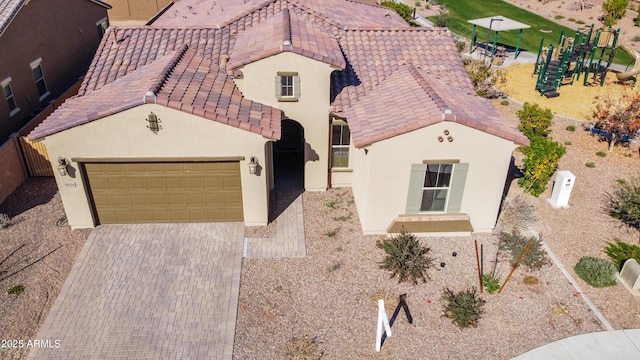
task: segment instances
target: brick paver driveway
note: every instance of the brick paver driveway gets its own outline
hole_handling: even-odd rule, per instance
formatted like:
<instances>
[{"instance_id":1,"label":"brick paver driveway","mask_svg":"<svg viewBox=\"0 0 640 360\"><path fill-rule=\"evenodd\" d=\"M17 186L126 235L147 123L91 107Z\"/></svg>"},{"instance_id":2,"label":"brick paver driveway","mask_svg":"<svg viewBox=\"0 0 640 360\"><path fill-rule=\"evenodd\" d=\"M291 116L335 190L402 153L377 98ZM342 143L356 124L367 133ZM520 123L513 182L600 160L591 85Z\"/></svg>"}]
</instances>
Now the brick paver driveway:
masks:
<instances>
[{"instance_id":1,"label":"brick paver driveway","mask_svg":"<svg viewBox=\"0 0 640 360\"><path fill-rule=\"evenodd\" d=\"M90 235L43 326L36 337L40 340L50 340L48 348L31 349L28 359L188 359L230 359L232 355L242 259L244 226L240 223L208 223L204 224L172 224L104 225L97 228Z\"/></svg>"}]
</instances>

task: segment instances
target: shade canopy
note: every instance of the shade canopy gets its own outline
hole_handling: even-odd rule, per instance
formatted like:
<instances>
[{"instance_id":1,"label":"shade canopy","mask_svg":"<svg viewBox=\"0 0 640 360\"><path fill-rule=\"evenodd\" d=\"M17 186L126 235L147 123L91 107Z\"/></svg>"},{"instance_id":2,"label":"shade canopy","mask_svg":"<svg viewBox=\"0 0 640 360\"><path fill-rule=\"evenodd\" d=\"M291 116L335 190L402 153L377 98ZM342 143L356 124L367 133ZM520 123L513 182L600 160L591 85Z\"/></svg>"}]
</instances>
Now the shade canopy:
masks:
<instances>
[{"instance_id":1,"label":"shade canopy","mask_svg":"<svg viewBox=\"0 0 640 360\"><path fill-rule=\"evenodd\" d=\"M493 16L491 17L482 18L476 19L468 20L469 23L485 28L497 31L505 31L526 29L532 27L528 25L502 16Z\"/></svg>"}]
</instances>

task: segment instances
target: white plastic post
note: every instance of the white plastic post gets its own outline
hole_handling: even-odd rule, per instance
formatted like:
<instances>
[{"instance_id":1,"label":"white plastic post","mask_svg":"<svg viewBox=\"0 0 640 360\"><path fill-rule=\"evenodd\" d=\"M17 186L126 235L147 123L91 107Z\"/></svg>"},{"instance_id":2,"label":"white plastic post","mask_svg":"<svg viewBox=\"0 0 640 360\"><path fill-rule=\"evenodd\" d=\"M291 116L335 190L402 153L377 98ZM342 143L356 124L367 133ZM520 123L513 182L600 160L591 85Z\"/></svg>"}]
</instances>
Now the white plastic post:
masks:
<instances>
[{"instance_id":1,"label":"white plastic post","mask_svg":"<svg viewBox=\"0 0 640 360\"><path fill-rule=\"evenodd\" d=\"M380 352L381 348L383 329L384 328L387 337L391 337L392 335L390 326L384 306L384 300L380 299L378 302L378 320L377 324L376 347L376 352Z\"/></svg>"}]
</instances>

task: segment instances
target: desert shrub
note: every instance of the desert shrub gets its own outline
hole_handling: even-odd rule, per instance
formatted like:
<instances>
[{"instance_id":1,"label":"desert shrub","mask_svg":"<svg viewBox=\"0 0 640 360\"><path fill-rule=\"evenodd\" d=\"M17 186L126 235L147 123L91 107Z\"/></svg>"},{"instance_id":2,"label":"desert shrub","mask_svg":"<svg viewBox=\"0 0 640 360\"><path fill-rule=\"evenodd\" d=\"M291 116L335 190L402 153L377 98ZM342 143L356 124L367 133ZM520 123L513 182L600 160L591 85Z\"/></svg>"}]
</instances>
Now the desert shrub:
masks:
<instances>
[{"instance_id":1,"label":"desert shrub","mask_svg":"<svg viewBox=\"0 0 640 360\"><path fill-rule=\"evenodd\" d=\"M626 10L629 4L629 0L607 0L602 4L602 8L604 13L604 22L605 26L611 26L616 24L618 20L622 19L626 15Z\"/></svg>"},{"instance_id":2,"label":"desert shrub","mask_svg":"<svg viewBox=\"0 0 640 360\"><path fill-rule=\"evenodd\" d=\"M577 20L574 18L568 18L570 19L566 19L571 22L575 22Z\"/></svg>"},{"instance_id":3,"label":"desert shrub","mask_svg":"<svg viewBox=\"0 0 640 360\"><path fill-rule=\"evenodd\" d=\"M398 3L391 1L383 1L380 5L392 9L401 17L408 23L412 23L413 19L413 9L409 6L403 3L398 2Z\"/></svg>"},{"instance_id":4,"label":"desert shrub","mask_svg":"<svg viewBox=\"0 0 640 360\"><path fill-rule=\"evenodd\" d=\"M504 106L508 106L510 104L508 100L503 100L499 103Z\"/></svg>"},{"instance_id":5,"label":"desert shrub","mask_svg":"<svg viewBox=\"0 0 640 360\"><path fill-rule=\"evenodd\" d=\"M483 274L482 277L484 290L485 288L489 294L493 294L499 290L500 288L500 278L494 277L490 274Z\"/></svg>"},{"instance_id":6,"label":"desert shrub","mask_svg":"<svg viewBox=\"0 0 640 360\"><path fill-rule=\"evenodd\" d=\"M564 16L562 15L556 15L555 14L554 19L559 20L564 18Z\"/></svg>"},{"instance_id":7,"label":"desert shrub","mask_svg":"<svg viewBox=\"0 0 640 360\"><path fill-rule=\"evenodd\" d=\"M440 10L438 14L433 18L433 22L435 27L448 27L449 21L449 15L447 11Z\"/></svg>"},{"instance_id":8,"label":"desert shrub","mask_svg":"<svg viewBox=\"0 0 640 360\"><path fill-rule=\"evenodd\" d=\"M632 41L636 42L640 41L640 36L634 36L632 39ZM640 17L639 17L635 19L635 24L636 26L640 26L639 20L640 22Z\"/></svg>"},{"instance_id":9,"label":"desert shrub","mask_svg":"<svg viewBox=\"0 0 640 360\"><path fill-rule=\"evenodd\" d=\"M626 225L637 230L640 230L640 178L635 178L630 181L626 181L622 182L618 181L612 192L607 192L605 195L605 211L612 217L621 221Z\"/></svg>"},{"instance_id":10,"label":"desert shrub","mask_svg":"<svg viewBox=\"0 0 640 360\"><path fill-rule=\"evenodd\" d=\"M520 120L519 130L530 139L536 136L546 137L551 132L548 128L552 125L553 113L549 108L542 108L536 103L532 104L528 102L524 102L523 109L516 111L516 113Z\"/></svg>"},{"instance_id":11,"label":"desert shrub","mask_svg":"<svg viewBox=\"0 0 640 360\"><path fill-rule=\"evenodd\" d=\"M434 259L428 256L430 248L423 246L419 241L415 235L407 232L403 229L400 234L386 239L377 241L376 246L385 251L386 255L384 260L380 263L379 268L391 271L390 278L398 277L398 283L411 280L415 285L421 279L424 283L429 276L427 272L433 265Z\"/></svg>"},{"instance_id":12,"label":"desert shrub","mask_svg":"<svg viewBox=\"0 0 640 360\"><path fill-rule=\"evenodd\" d=\"M567 131L574 132L576 129L577 128L573 125L568 125L566 128Z\"/></svg>"},{"instance_id":13,"label":"desert shrub","mask_svg":"<svg viewBox=\"0 0 640 360\"><path fill-rule=\"evenodd\" d=\"M535 237L528 237L522 236L518 231L514 230L511 232L501 232L499 249L508 251L512 257L509 261L513 267L529 243L529 242L533 242L529 250L524 257L521 263L526 266L531 270L537 270L550 263L550 261L547 254L542 247L540 241Z\"/></svg>"},{"instance_id":14,"label":"desert shrub","mask_svg":"<svg viewBox=\"0 0 640 360\"><path fill-rule=\"evenodd\" d=\"M443 316L452 319L452 322L462 329L469 327L477 327L479 321L483 312L483 307L486 301L479 297L475 287L470 287L472 288L456 293L448 288L444 288L442 293L441 300L444 304Z\"/></svg>"},{"instance_id":15,"label":"desert shrub","mask_svg":"<svg viewBox=\"0 0 640 360\"><path fill-rule=\"evenodd\" d=\"M595 153L597 154L596 155L600 157L606 157L607 154L605 153L607 152L599 151Z\"/></svg>"},{"instance_id":16,"label":"desert shrub","mask_svg":"<svg viewBox=\"0 0 640 360\"><path fill-rule=\"evenodd\" d=\"M573 144L572 143L571 141L565 141L564 144L565 146L569 146Z\"/></svg>"},{"instance_id":17,"label":"desert shrub","mask_svg":"<svg viewBox=\"0 0 640 360\"><path fill-rule=\"evenodd\" d=\"M523 177L518 180L518 184L524 191L528 192L537 197L546 190L549 180L557 168L561 158L566 153L566 148L561 144L545 137L541 136L534 136L530 141L530 145L522 150L526 157L523 161L524 168Z\"/></svg>"},{"instance_id":18,"label":"desert shrub","mask_svg":"<svg viewBox=\"0 0 640 360\"><path fill-rule=\"evenodd\" d=\"M300 337L296 336L293 337L287 341L282 352L283 357L287 359L321 360L325 353L321 343L316 337L310 337L305 335Z\"/></svg>"},{"instance_id":19,"label":"desert shrub","mask_svg":"<svg viewBox=\"0 0 640 360\"><path fill-rule=\"evenodd\" d=\"M531 275L528 275L524 277L523 282L525 285L534 286L538 285L540 282L539 278L536 277Z\"/></svg>"},{"instance_id":20,"label":"desert shrub","mask_svg":"<svg viewBox=\"0 0 640 360\"><path fill-rule=\"evenodd\" d=\"M456 47L458 52L461 53L466 50L466 46L467 47L465 42L461 40L456 40Z\"/></svg>"},{"instance_id":21,"label":"desert shrub","mask_svg":"<svg viewBox=\"0 0 640 360\"><path fill-rule=\"evenodd\" d=\"M472 59L468 59L464 61L466 70L469 75L472 82L476 88L487 80L491 75L491 68L484 61Z\"/></svg>"},{"instance_id":22,"label":"desert shrub","mask_svg":"<svg viewBox=\"0 0 640 360\"><path fill-rule=\"evenodd\" d=\"M616 243L608 242L607 241L607 245L604 249L605 254L606 254L617 268L619 272L622 268L625 261L629 259L634 259L640 264L640 247L636 245L626 243L618 239L614 239Z\"/></svg>"},{"instance_id":23,"label":"desert shrub","mask_svg":"<svg viewBox=\"0 0 640 360\"><path fill-rule=\"evenodd\" d=\"M576 23L577 24L581 25L584 24L585 24L585 22L581 20L577 20Z\"/></svg>"},{"instance_id":24,"label":"desert shrub","mask_svg":"<svg viewBox=\"0 0 640 360\"><path fill-rule=\"evenodd\" d=\"M606 287L616 285L616 268L614 264L602 258L588 257L582 257L575 266L574 269L577 275L587 283L594 287Z\"/></svg>"},{"instance_id":25,"label":"desert shrub","mask_svg":"<svg viewBox=\"0 0 640 360\"><path fill-rule=\"evenodd\" d=\"M8 227L12 224L12 220L11 217L4 213L0 213L0 229L3 229Z\"/></svg>"},{"instance_id":26,"label":"desert shrub","mask_svg":"<svg viewBox=\"0 0 640 360\"><path fill-rule=\"evenodd\" d=\"M15 285L7 290L7 294L12 295L19 295L23 293L25 289L23 285Z\"/></svg>"},{"instance_id":27,"label":"desert shrub","mask_svg":"<svg viewBox=\"0 0 640 360\"><path fill-rule=\"evenodd\" d=\"M591 168L595 168L595 166L596 166L594 162L586 162L585 165L586 167Z\"/></svg>"}]
</instances>

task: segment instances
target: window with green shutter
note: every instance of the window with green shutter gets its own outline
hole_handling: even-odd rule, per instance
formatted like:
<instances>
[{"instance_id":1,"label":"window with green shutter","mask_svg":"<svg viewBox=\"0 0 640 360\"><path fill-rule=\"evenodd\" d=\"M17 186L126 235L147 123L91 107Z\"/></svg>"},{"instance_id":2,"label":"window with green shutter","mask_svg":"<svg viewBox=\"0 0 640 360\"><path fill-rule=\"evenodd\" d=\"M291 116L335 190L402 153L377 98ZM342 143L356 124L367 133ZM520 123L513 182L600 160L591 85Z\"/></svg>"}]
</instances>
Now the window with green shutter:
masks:
<instances>
[{"instance_id":1,"label":"window with green shutter","mask_svg":"<svg viewBox=\"0 0 640 360\"><path fill-rule=\"evenodd\" d=\"M424 164L413 164L411 169L409 189L406 211L407 214L434 213L459 213L460 211L466 176L469 164L456 162L450 160L446 162L430 161Z\"/></svg>"},{"instance_id":2,"label":"window with green shutter","mask_svg":"<svg viewBox=\"0 0 640 360\"><path fill-rule=\"evenodd\" d=\"M275 94L278 101L298 101L300 94L300 78L297 72L278 72L275 78Z\"/></svg>"}]
</instances>

